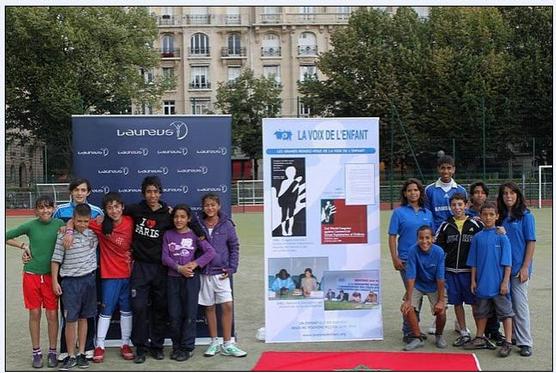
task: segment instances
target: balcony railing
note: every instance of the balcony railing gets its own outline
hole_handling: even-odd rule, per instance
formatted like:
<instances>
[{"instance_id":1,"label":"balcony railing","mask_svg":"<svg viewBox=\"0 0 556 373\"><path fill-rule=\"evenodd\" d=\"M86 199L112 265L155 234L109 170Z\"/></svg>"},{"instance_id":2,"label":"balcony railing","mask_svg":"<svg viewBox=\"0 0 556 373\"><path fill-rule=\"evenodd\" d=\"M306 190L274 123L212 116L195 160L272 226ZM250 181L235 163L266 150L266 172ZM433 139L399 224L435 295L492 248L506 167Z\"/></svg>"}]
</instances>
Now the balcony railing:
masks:
<instances>
[{"instance_id":1,"label":"balcony railing","mask_svg":"<svg viewBox=\"0 0 556 373\"><path fill-rule=\"evenodd\" d=\"M224 16L224 23L228 25L237 25L241 24L241 16L238 14L229 14Z\"/></svg>"},{"instance_id":2,"label":"balcony railing","mask_svg":"<svg viewBox=\"0 0 556 373\"><path fill-rule=\"evenodd\" d=\"M282 18L281 14L261 14L260 17L260 22L263 23L280 23Z\"/></svg>"},{"instance_id":3,"label":"balcony railing","mask_svg":"<svg viewBox=\"0 0 556 373\"><path fill-rule=\"evenodd\" d=\"M207 25L211 24L211 21L213 17L213 15L207 14L195 14L193 15L186 15L185 18L186 24L202 24Z\"/></svg>"},{"instance_id":4,"label":"balcony railing","mask_svg":"<svg viewBox=\"0 0 556 373\"><path fill-rule=\"evenodd\" d=\"M202 48L188 48L188 50L189 56L206 57L210 56L210 49L209 47L206 47Z\"/></svg>"},{"instance_id":5,"label":"balcony railing","mask_svg":"<svg viewBox=\"0 0 556 373\"><path fill-rule=\"evenodd\" d=\"M180 57L180 49L178 48L161 48L163 49L158 49L162 58L171 58Z\"/></svg>"},{"instance_id":6,"label":"balcony railing","mask_svg":"<svg viewBox=\"0 0 556 373\"><path fill-rule=\"evenodd\" d=\"M239 47L233 48L223 47L221 51L221 56L224 57L245 57L246 55L246 48L244 47Z\"/></svg>"},{"instance_id":7,"label":"balcony railing","mask_svg":"<svg viewBox=\"0 0 556 373\"><path fill-rule=\"evenodd\" d=\"M189 83L189 88L192 89L210 89L211 87L211 83L209 82L203 82L195 81Z\"/></svg>"},{"instance_id":8,"label":"balcony railing","mask_svg":"<svg viewBox=\"0 0 556 373\"><path fill-rule=\"evenodd\" d=\"M281 56L281 47L261 47L261 56L266 57L277 57Z\"/></svg>"},{"instance_id":9,"label":"balcony railing","mask_svg":"<svg viewBox=\"0 0 556 373\"><path fill-rule=\"evenodd\" d=\"M318 47L315 45L309 45L305 46L298 46L298 55L301 56L316 56L318 53Z\"/></svg>"},{"instance_id":10,"label":"balcony railing","mask_svg":"<svg viewBox=\"0 0 556 373\"><path fill-rule=\"evenodd\" d=\"M170 15L163 15L157 17L157 22L159 26L172 26L178 24L177 19L174 17Z\"/></svg>"}]
</instances>

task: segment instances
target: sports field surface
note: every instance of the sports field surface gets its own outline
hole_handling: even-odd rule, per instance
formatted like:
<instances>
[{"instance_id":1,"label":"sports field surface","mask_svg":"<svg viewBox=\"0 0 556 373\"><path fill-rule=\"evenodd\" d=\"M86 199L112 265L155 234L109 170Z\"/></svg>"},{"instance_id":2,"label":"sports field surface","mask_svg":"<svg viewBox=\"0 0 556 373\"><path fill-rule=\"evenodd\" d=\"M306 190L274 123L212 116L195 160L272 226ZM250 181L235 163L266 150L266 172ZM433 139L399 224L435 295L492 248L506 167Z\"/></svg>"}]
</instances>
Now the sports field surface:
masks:
<instances>
[{"instance_id":1,"label":"sports field surface","mask_svg":"<svg viewBox=\"0 0 556 373\"><path fill-rule=\"evenodd\" d=\"M264 270L263 213L234 214L240 240L240 264L238 274L234 277L235 317L238 345L249 353L244 359L217 355L208 359L202 356L205 346L198 346L192 359L181 363L169 359L167 347L165 360L157 361L148 357L144 364L138 365L120 359L117 348L108 348L103 364L91 364L90 371L250 371L263 351L401 351L403 344L401 340L401 318L399 310L403 289L399 274L393 269L387 245L387 229L391 211L381 211L382 263L381 267L384 334L384 341L292 343L267 344L254 338L258 328L264 326ZM533 209L537 226L537 243L534 258L534 272L529 287L529 298L534 342L533 355L528 358L520 357L517 348L505 359L497 357L495 351L481 350L475 352L483 371L553 371L553 221L552 208ZM5 359L3 367L6 371L31 371L31 349L28 328L28 315L23 306L21 290L21 251L8 246L5 257ZM450 346L444 350L437 349L429 339L419 351L438 352L464 352L450 345L458 335L453 331L454 319L453 309L449 308L445 334ZM10 217L5 220L7 230L33 217ZM46 320L43 315L41 338L43 353L48 348L46 335ZM431 324L432 318L425 305L421 325L424 330ZM473 325L470 310L466 309L468 326Z\"/></svg>"}]
</instances>

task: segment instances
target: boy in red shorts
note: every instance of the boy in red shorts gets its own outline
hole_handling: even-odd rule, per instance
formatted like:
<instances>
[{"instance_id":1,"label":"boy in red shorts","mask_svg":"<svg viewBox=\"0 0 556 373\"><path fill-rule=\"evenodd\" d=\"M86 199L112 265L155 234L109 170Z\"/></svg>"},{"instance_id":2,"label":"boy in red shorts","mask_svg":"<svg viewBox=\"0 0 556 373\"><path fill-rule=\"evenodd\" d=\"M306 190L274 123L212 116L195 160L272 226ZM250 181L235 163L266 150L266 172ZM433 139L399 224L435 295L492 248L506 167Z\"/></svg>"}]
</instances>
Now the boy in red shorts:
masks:
<instances>
[{"instance_id":1,"label":"boy in red shorts","mask_svg":"<svg viewBox=\"0 0 556 373\"><path fill-rule=\"evenodd\" d=\"M16 228L6 232L6 244L23 250L30 256L30 260L23 267L23 291L25 307L29 310L29 326L33 351L32 367L40 369L43 365L40 343L40 329L41 307L46 309L46 315L48 326L49 347L47 367L57 367L57 358L56 349L58 329L58 298L52 290L52 283L50 262L54 249L59 228L65 224L62 220L51 218L54 211L54 202L50 196L40 196L35 203L35 213L37 218L23 224ZM29 244L14 239L25 234L29 239Z\"/></svg>"}]
</instances>

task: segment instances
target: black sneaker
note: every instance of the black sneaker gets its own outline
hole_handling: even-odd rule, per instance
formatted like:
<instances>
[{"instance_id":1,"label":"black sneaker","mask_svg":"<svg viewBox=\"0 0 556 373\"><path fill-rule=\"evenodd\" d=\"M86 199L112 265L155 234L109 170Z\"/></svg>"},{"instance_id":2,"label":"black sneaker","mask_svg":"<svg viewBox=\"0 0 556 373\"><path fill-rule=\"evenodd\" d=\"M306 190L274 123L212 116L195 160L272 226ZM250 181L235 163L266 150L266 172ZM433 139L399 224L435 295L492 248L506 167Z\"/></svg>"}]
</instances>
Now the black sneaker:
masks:
<instances>
[{"instance_id":1,"label":"black sneaker","mask_svg":"<svg viewBox=\"0 0 556 373\"><path fill-rule=\"evenodd\" d=\"M141 364L145 362L146 358L146 354L144 352L140 352L138 351L135 356L133 361L137 364Z\"/></svg>"},{"instance_id":2,"label":"black sneaker","mask_svg":"<svg viewBox=\"0 0 556 373\"><path fill-rule=\"evenodd\" d=\"M67 371L77 366L77 361L76 357L72 356L68 356L64 361L62 365L59 369L61 371Z\"/></svg>"},{"instance_id":3,"label":"black sneaker","mask_svg":"<svg viewBox=\"0 0 556 373\"><path fill-rule=\"evenodd\" d=\"M504 342L498 352L498 356L503 357L508 357L511 352L512 348L512 344L505 341Z\"/></svg>"},{"instance_id":4,"label":"black sneaker","mask_svg":"<svg viewBox=\"0 0 556 373\"><path fill-rule=\"evenodd\" d=\"M155 348L151 348L150 351L151 356L155 359L158 360L163 360L164 358L164 353L162 349Z\"/></svg>"},{"instance_id":5,"label":"black sneaker","mask_svg":"<svg viewBox=\"0 0 556 373\"><path fill-rule=\"evenodd\" d=\"M487 337L497 346L501 346L504 344L505 340L505 336L500 333L499 331L492 333Z\"/></svg>"},{"instance_id":6,"label":"black sneaker","mask_svg":"<svg viewBox=\"0 0 556 373\"><path fill-rule=\"evenodd\" d=\"M171 354L170 357L171 360L176 360L177 356L179 355L180 351L179 349L173 349Z\"/></svg>"},{"instance_id":7,"label":"black sneaker","mask_svg":"<svg viewBox=\"0 0 556 373\"><path fill-rule=\"evenodd\" d=\"M186 361L189 357L187 354L187 352L182 350L177 351L177 352L175 360L179 362L181 362Z\"/></svg>"},{"instance_id":8,"label":"black sneaker","mask_svg":"<svg viewBox=\"0 0 556 373\"><path fill-rule=\"evenodd\" d=\"M532 355L532 348L529 346L520 346L521 350L520 351L520 355L524 357L528 357Z\"/></svg>"},{"instance_id":9,"label":"black sneaker","mask_svg":"<svg viewBox=\"0 0 556 373\"><path fill-rule=\"evenodd\" d=\"M79 354L76 359L78 368L82 369L86 369L89 368L90 363L89 363L85 354Z\"/></svg>"}]
</instances>

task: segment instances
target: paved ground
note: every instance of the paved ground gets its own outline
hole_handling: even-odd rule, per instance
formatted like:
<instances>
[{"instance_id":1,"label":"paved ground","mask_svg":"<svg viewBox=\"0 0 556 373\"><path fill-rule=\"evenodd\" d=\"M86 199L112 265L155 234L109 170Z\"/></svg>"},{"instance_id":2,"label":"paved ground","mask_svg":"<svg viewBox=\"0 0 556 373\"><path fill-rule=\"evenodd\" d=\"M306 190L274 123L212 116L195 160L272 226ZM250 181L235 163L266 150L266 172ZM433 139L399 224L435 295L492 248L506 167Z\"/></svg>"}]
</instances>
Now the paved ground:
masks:
<instances>
[{"instance_id":1,"label":"paved ground","mask_svg":"<svg viewBox=\"0 0 556 373\"><path fill-rule=\"evenodd\" d=\"M403 288L398 275L392 268L387 246L382 247L382 269L384 340L370 342L334 342L266 344L255 339L256 330L264 325L264 303L262 214L258 213L234 214L241 242L240 270L235 279L236 315L236 328L240 346L250 352L246 358L235 358L220 356L205 358L201 355L205 346L199 346L194 357L187 362L178 363L168 359L161 361L149 359L141 366L120 359L116 349L108 348L104 364L94 364L89 370L98 371L247 371L252 369L263 351L355 351L399 351L403 347L401 340L399 306ZM529 358L520 357L515 351L506 359L497 358L494 351L478 351L477 356L483 371L553 371L553 311L552 242L553 230L552 209L533 209L537 222L538 241L535 256L535 267L529 290L533 335L535 340L534 355ZM8 371L21 371L30 370L30 342L27 325L27 314L22 305L20 252L8 247L6 254L6 272L5 363L3 367ZM455 315L449 310L446 337L450 343L457 337L452 330ZM391 212L381 212L382 242L386 242L386 231ZM9 218L5 221L8 229L28 218ZM421 351L439 351L430 342ZM423 326L429 326L433 316L424 315ZM449 346L445 352L460 352L456 348ZM42 348L47 348L44 329ZM467 322L471 325L470 311ZM43 327L47 324L43 318Z\"/></svg>"}]
</instances>

